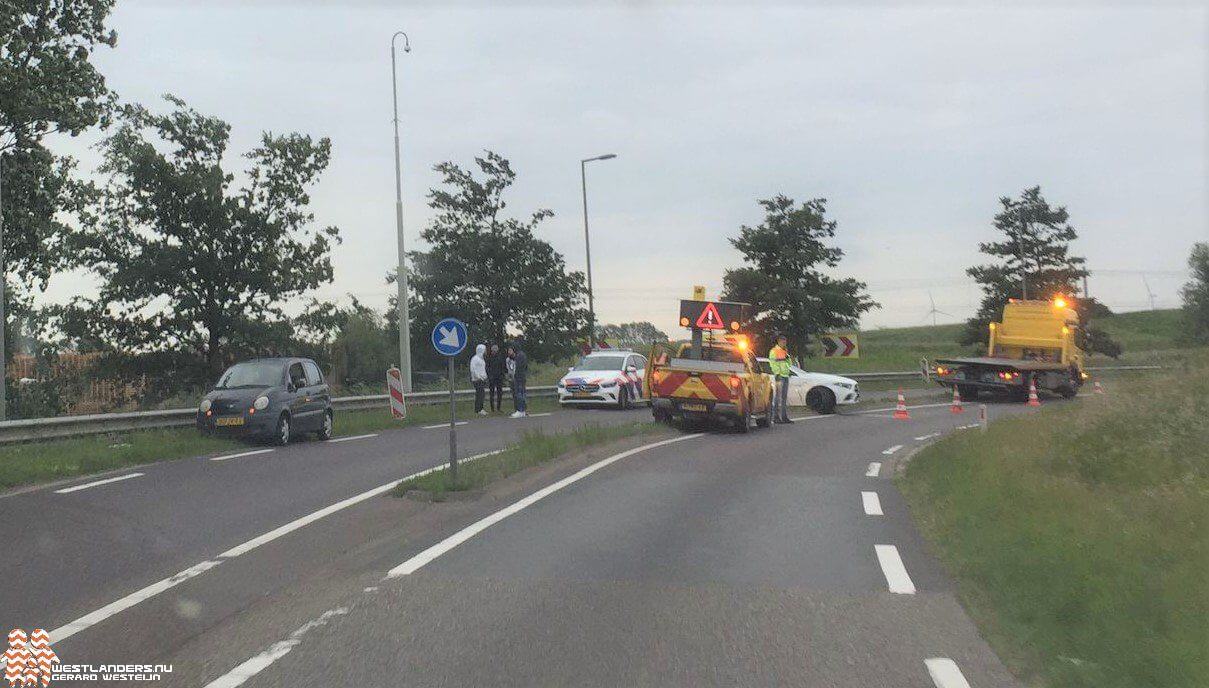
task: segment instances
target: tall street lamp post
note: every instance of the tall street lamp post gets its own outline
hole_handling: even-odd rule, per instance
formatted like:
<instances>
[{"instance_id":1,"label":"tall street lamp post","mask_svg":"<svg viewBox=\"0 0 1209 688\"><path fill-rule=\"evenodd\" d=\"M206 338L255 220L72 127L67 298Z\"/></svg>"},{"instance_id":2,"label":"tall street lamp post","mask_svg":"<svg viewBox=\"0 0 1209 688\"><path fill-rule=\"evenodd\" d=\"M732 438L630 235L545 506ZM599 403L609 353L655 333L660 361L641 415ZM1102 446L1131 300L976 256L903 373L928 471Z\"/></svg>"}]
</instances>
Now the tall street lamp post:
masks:
<instances>
[{"instance_id":1,"label":"tall street lamp post","mask_svg":"<svg viewBox=\"0 0 1209 688\"><path fill-rule=\"evenodd\" d=\"M412 380L409 326L408 285L401 191L401 176L396 65L396 40L401 36L403 40L403 52L410 53L409 39L404 32L398 31L391 38L391 54L394 139L394 153L396 192L396 222L398 257L397 276L397 316L399 324L399 348L401 380L404 392L410 392L412 388Z\"/></svg>"},{"instance_id":2,"label":"tall street lamp post","mask_svg":"<svg viewBox=\"0 0 1209 688\"><path fill-rule=\"evenodd\" d=\"M593 294L590 243L586 183L586 162L614 159L616 155L611 153L581 160L581 183L583 195L584 227L586 256L588 297L589 304L588 327L588 344L591 349L596 344L595 333L594 298Z\"/></svg>"}]
</instances>

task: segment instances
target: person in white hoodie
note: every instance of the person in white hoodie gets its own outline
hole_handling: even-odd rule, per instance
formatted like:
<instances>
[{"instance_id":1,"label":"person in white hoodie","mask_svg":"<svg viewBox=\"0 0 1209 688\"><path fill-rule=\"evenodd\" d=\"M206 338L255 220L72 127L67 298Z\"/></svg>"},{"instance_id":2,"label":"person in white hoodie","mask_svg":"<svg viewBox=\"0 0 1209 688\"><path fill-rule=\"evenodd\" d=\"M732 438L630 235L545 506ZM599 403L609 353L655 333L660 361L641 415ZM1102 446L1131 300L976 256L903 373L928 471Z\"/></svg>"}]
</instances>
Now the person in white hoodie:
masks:
<instances>
[{"instance_id":1,"label":"person in white hoodie","mask_svg":"<svg viewBox=\"0 0 1209 688\"><path fill-rule=\"evenodd\" d=\"M475 355L470 359L470 377L475 390L475 412L479 415L487 415L484 405L485 388L488 381L485 355L486 349L486 344L477 344Z\"/></svg>"}]
</instances>

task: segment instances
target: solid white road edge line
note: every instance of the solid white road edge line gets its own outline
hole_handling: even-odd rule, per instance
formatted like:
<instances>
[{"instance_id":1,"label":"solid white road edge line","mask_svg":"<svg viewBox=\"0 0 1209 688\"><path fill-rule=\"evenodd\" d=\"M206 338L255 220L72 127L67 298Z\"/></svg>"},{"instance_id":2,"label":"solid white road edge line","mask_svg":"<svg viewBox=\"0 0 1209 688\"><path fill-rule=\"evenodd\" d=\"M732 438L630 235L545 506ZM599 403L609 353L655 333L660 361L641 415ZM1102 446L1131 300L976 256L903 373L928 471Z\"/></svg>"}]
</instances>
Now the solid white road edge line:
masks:
<instances>
[{"instance_id":1,"label":"solid white road edge line","mask_svg":"<svg viewBox=\"0 0 1209 688\"><path fill-rule=\"evenodd\" d=\"M875 548L876 555L888 585L889 592L899 594L915 594L916 590L907 572L896 547L892 545L877 544Z\"/></svg>"},{"instance_id":2,"label":"solid white road edge line","mask_svg":"<svg viewBox=\"0 0 1209 688\"><path fill-rule=\"evenodd\" d=\"M255 450L232 454L219 456L210 458L211 461L221 461L255 455L267 453L274 451L275 450L270 448L266 449Z\"/></svg>"},{"instance_id":3,"label":"solid white road edge line","mask_svg":"<svg viewBox=\"0 0 1209 688\"><path fill-rule=\"evenodd\" d=\"M369 433L360 435L345 437L340 437L327 440L327 442L332 443L342 442L370 438L378 436L378 433Z\"/></svg>"},{"instance_id":4,"label":"solid white road edge line","mask_svg":"<svg viewBox=\"0 0 1209 688\"><path fill-rule=\"evenodd\" d=\"M58 494L65 494L98 486L143 476L146 474L139 472L135 472L116 477L99 480L56 490L54 492Z\"/></svg>"},{"instance_id":5,"label":"solid white road edge line","mask_svg":"<svg viewBox=\"0 0 1209 688\"><path fill-rule=\"evenodd\" d=\"M894 445L888 448L881 453L884 455L890 455L901 449L904 446L900 444L898 445Z\"/></svg>"},{"instance_id":6,"label":"solid white road edge line","mask_svg":"<svg viewBox=\"0 0 1209 688\"><path fill-rule=\"evenodd\" d=\"M871 462L869 465L865 474L866 477L877 477L880 471L881 463L879 462Z\"/></svg>"},{"instance_id":7,"label":"solid white road edge line","mask_svg":"<svg viewBox=\"0 0 1209 688\"><path fill-rule=\"evenodd\" d=\"M950 658L926 658L925 664L931 679L937 688L970 688L970 684L966 680L956 663Z\"/></svg>"},{"instance_id":8,"label":"solid white road edge line","mask_svg":"<svg viewBox=\"0 0 1209 688\"><path fill-rule=\"evenodd\" d=\"M461 544L492 525L520 511L569 485L574 483L617 461L648 450L686 440L700 437L705 433L694 433L652 443L627 450L611 456L584 468L577 472L527 496L507 507L488 516L450 536L417 554L390 570L384 580L411 574L437 558Z\"/></svg>"},{"instance_id":9,"label":"solid white road edge line","mask_svg":"<svg viewBox=\"0 0 1209 688\"><path fill-rule=\"evenodd\" d=\"M883 513L878 493L870 491L862 491L861 494L864 511L866 515L875 516L882 516Z\"/></svg>"},{"instance_id":10,"label":"solid white road edge line","mask_svg":"<svg viewBox=\"0 0 1209 688\"><path fill-rule=\"evenodd\" d=\"M302 637L310 631L326 624L330 618L348 613L348 608L342 607L327 611L319 617L308 622L294 631L288 638L273 645L263 652L240 664L224 675L207 684L205 688L234 688L241 685L280 658L287 654L302 641Z\"/></svg>"},{"instance_id":11,"label":"solid white road edge line","mask_svg":"<svg viewBox=\"0 0 1209 688\"><path fill-rule=\"evenodd\" d=\"M873 409L850 412L852 415L883 413L890 411L894 411L896 407L886 407L888 408ZM905 408L912 409L946 407L950 406L952 403L936 403L932 404L927 404L909 405Z\"/></svg>"},{"instance_id":12,"label":"solid white road edge line","mask_svg":"<svg viewBox=\"0 0 1209 688\"><path fill-rule=\"evenodd\" d=\"M435 424L431 425L421 426L421 429L431 429L448 428L449 424L448 421L444 423ZM457 421L454 426L459 426L466 425L469 421Z\"/></svg>"},{"instance_id":13,"label":"solid white road edge line","mask_svg":"<svg viewBox=\"0 0 1209 688\"><path fill-rule=\"evenodd\" d=\"M443 463L372 489L336 503L295 520L228 550L212 560L204 561L167 578L158 581L52 631L51 636L57 642L65 639L127 609L164 592L228 560L246 553L320 519L388 491L401 481L423 476L445 468L447 464ZM461 459L462 463L472 461L503 452L502 448Z\"/></svg>"},{"instance_id":14,"label":"solid white road edge line","mask_svg":"<svg viewBox=\"0 0 1209 688\"><path fill-rule=\"evenodd\" d=\"M541 417L550 416L554 414L551 412L542 412L544 413L527 414L525 417L533 418L536 417Z\"/></svg>"},{"instance_id":15,"label":"solid white road edge line","mask_svg":"<svg viewBox=\"0 0 1209 688\"><path fill-rule=\"evenodd\" d=\"M490 526L567 486L614 462L643 451L701 436L705 433L697 433L673 438L637 447L606 458L530 495L458 532L435 545L414 556L388 572L382 581L412 573L433 560ZM297 646L306 632L326 622L333 615L347 613L347 607L327 612L298 629L287 638L272 645L263 652L236 667L226 674L207 684L205 688L235 688L265 669ZM377 592L378 586L364 588L363 593Z\"/></svg>"}]
</instances>

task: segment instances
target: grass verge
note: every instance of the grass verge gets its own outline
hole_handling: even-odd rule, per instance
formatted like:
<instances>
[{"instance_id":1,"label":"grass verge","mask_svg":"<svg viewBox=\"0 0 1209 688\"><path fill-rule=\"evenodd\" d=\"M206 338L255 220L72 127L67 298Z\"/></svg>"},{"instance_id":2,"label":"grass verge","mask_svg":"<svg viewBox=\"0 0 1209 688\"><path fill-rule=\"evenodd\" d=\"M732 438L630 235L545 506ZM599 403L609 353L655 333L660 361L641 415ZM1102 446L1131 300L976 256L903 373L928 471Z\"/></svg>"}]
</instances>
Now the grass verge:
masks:
<instances>
[{"instance_id":1,"label":"grass verge","mask_svg":"<svg viewBox=\"0 0 1209 688\"><path fill-rule=\"evenodd\" d=\"M0 489L37 484L155 462L246 449L248 443L202 436L192 427L183 427L88 436L4 445L0 445ZM403 421L394 420L384 408L336 413L335 436L350 436L409 426L439 423L448 420L448 405L409 406L409 417ZM530 413L554 410L558 405L553 398L532 398L529 403ZM458 419L474 418L472 402L458 402L457 410Z\"/></svg>"},{"instance_id":2,"label":"grass verge","mask_svg":"<svg viewBox=\"0 0 1209 688\"><path fill-rule=\"evenodd\" d=\"M603 426L596 424L583 425L569 432L550 434L537 429L524 433L519 443L500 453L459 465L456 483L451 480L447 469L400 482L391 493L400 497L412 489L431 493L433 501L445 501L451 493L479 490L492 483L534 466L549 462L575 451L630 437L666 432L666 427L651 421L613 426Z\"/></svg>"},{"instance_id":3,"label":"grass verge","mask_svg":"<svg viewBox=\"0 0 1209 688\"><path fill-rule=\"evenodd\" d=\"M1209 686L1209 442L1209 353L1202 350L1184 359L1179 370L1114 385L1111 394L994 423L987 433L960 433L919 453L898 480L915 520L957 582L960 598L990 643L1019 677L1031 684L1058 687L1116 688Z\"/></svg>"}]
</instances>

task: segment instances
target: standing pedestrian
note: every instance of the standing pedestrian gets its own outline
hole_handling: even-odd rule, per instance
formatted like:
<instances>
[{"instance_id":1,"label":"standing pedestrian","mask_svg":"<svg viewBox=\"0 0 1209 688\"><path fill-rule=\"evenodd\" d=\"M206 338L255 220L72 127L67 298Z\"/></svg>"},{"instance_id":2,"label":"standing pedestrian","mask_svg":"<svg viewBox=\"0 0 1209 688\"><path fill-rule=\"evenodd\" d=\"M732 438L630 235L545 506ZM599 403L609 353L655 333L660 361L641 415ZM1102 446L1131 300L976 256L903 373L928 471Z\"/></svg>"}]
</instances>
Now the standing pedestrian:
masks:
<instances>
[{"instance_id":1,"label":"standing pedestrian","mask_svg":"<svg viewBox=\"0 0 1209 688\"><path fill-rule=\"evenodd\" d=\"M774 376L774 403L771 411L775 423L786 424L794 423L788 416L787 402L789 382L791 375L791 365L787 348L787 336L778 333L775 345L770 351L768 356L771 370Z\"/></svg>"},{"instance_id":2,"label":"standing pedestrian","mask_svg":"<svg viewBox=\"0 0 1209 688\"><path fill-rule=\"evenodd\" d=\"M477 344L475 354L470 361L470 378L475 391L475 413L484 417L488 413L484 408L484 394L488 379L485 355L487 348L485 344Z\"/></svg>"},{"instance_id":3,"label":"standing pedestrian","mask_svg":"<svg viewBox=\"0 0 1209 688\"><path fill-rule=\"evenodd\" d=\"M500 350L499 343L491 343L486 359L486 367L488 386L488 394L491 412L498 412L502 410L502 402L503 384L506 372L504 355Z\"/></svg>"},{"instance_id":4,"label":"standing pedestrian","mask_svg":"<svg viewBox=\"0 0 1209 688\"><path fill-rule=\"evenodd\" d=\"M511 363L513 396L516 410L512 415L513 419L527 416L527 407L526 390L528 367L527 356L520 347L519 343L514 342L508 345L508 356Z\"/></svg>"}]
</instances>

